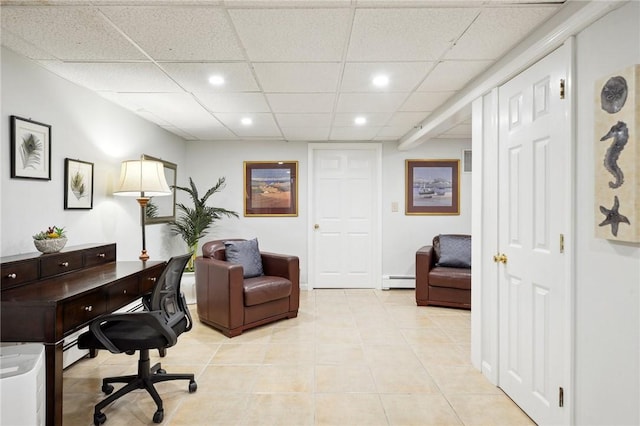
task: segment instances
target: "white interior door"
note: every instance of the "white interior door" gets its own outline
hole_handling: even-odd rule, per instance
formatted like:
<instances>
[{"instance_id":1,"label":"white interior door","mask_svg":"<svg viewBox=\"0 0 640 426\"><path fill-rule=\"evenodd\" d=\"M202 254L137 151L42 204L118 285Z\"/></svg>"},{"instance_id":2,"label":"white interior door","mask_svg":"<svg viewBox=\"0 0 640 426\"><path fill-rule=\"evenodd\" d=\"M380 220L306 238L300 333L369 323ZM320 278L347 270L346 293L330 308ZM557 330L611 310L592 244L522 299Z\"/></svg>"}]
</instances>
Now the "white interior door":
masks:
<instances>
[{"instance_id":1,"label":"white interior door","mask_svg":"<svg viewBox=\"0 0 640 426\"><path fill-rule=\"evenodd\" d=\"M500 315L499 320L499 385L537 424L568 424L569 409L562 408L562 393L567 387L568 355L570 349L567 323L566 300L570 262L563 248L563 236L567 234L571 215L570 192L571 185L569 103L561 94L561 80L566 82L570 66L570 47L560 48L499 88L499 249L506 257L506 263L500 265L499 292Z\"/></svg>"},{"instance_id":2,"label":"white interior door","mask_svg":"<svg viewBox=\"0 0 640 426\"><path fill-rule=\"evenodd\" d=\"M359 147L348 145L337 147L315 146L311 148L312 175L310 192L311 198L310 216L311 220L310 274L311 288L380 288L379 242L380 146L366 144Z\"/></svg>"}]
</instances>

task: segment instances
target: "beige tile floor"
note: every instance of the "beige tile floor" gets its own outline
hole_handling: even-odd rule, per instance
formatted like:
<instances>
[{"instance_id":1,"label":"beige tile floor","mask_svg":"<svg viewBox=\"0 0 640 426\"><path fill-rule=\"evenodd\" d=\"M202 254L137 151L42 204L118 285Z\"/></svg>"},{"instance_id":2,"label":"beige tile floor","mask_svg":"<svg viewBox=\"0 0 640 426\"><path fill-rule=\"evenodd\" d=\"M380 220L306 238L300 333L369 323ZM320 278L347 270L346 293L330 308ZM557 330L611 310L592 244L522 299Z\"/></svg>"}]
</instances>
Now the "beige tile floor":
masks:
<instances>
[{"instance_id":1,"label":"beige tile floor","mask_svg":"<svg viewBox=\"0 0 640 426\"><path fill-rule=\"evenodd\" d=\"M232 339L196 321L192 330L179 337L178 345L169 349L166 358L157 358L168 372L194 372L198 386L197 392L188 394L186 381L160 383L157 387L164 401L165 425L421 425L532 425L531 420L499 389L489 383L470 363L470 315L468 311L415 306L414 290L314 290L301 292L299 317L254 329ZM102 377L135 373L137 356L114 355L102 350L95 359L84 359L64 371L64 425L92 425L93 405L103 397L100 390ZM103 410L107 417L106 426L151 424L155 405L146 392L138 390Z\"/></svg>"}]
</instances>

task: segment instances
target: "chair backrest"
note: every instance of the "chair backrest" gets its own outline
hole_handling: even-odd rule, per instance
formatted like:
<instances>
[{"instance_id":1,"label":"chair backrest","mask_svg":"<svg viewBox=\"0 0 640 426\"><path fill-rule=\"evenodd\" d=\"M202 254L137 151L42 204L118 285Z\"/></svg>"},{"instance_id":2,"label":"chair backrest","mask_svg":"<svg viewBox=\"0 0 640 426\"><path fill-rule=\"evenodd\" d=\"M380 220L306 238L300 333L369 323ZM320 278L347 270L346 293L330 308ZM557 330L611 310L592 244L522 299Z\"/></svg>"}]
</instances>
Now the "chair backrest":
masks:
<instances>
[{"instance_id":1,"label":"chair backrest","mask_svg":"<svg viewBox=\"0 0 640 426\"><path fill-rule=\"evenodd\" d=\"M168 262L166 266L155 285L149 301L150 304L149 309L153 311L162 311L168 325L172 327L186 317L188 318L188 324L190 325L191 321L184 297L181 293L180 288L180 283L185 267L192 254L188 254L172 257Z\"/></svg>"},{"instance_id":2,"label":"chair backrest","mask_svg":"<svg viewBox=\"0 0 640 426\"><path fill-rule=\"evenodd\" d=\"M226 261L226 250L225 241L246 241L243 239L226 239L224 240L215 240L207 242L203 244L202 249L203 257L209 258L213 258L219 260Z\"/></svg>"}]
</instances>

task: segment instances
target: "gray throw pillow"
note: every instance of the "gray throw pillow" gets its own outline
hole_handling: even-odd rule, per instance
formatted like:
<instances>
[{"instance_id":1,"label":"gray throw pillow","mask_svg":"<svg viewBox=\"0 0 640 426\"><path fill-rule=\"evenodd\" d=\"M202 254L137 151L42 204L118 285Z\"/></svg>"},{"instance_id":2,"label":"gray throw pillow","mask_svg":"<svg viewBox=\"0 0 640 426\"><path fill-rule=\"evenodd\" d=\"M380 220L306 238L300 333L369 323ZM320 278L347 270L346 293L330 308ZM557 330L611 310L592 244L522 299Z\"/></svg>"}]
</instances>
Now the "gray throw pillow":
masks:
<instances>
[{"instance_id":1,"label":"gray throw pillow","mask_svg":"<svg viewBox=\"0 0 640 426\"><path fill-rule=\"evenodd\" d=\"M440 257L438 263L439 266L466 268L471 268L471 236L467 235L440 235Z\"/></svg>"},{"instance_id":2,"label":"gray throw pillow","mask_svg":"<svg viewBox=\"0 0 640 426\"><path fill-rule=\"evenodd\" d=\"M225 248L226 260L232 263L241 264L243 267L243 272L244 278L249 278L264 275L260 252L259 251L257 238L252 240L242 241L229 241L225 242Z\"/></svg>"}]
</instances>

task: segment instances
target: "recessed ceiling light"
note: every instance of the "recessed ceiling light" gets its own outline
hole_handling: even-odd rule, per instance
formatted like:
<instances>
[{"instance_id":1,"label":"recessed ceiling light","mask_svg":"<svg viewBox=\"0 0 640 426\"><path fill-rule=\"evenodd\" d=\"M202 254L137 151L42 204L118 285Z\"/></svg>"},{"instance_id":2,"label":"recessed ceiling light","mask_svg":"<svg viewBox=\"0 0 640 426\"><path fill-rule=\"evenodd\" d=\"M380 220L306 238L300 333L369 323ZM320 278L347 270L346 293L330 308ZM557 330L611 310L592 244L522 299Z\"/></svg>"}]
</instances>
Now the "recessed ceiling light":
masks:
<instances>
[{"instance_id":1,"label":"recessed ceiling light","mask_svg":"<svg viewBox=\"0 0 640 426\"><path fill-rule=\"evenodd\" d=\"M388 86L389 82L389 78L387 75L381 74L376 76L375 76L372 81L373 84L378 87L384 87Z\"/></svg>"},{"instance_id":2,"label":"recessed ceiling light","mask_svg":"<svg viewBox=\"0 0 640 426\"><path fill-rule=\"evenodd\" d=\"M354 121L356 125L363 125L367 122L366 118L362 116L359 116L355 118Z\"/></svg>"},{"instance_id":3,"label":"recessed ceiling light","mask_svg":"<svg viewBox=\"0 0 640 426\"><path fill-rule=\"evenodd\" d=\"M252 119L248 117L246 117L241 119L241 123L246 126L248 126L252 124Z\"/></svg>"},{"instance_id":4,"label":"recessed ceiling light","mask_svg":"<svg viewBox=\"0 0 640 426\"><path fill-rule=\"evenodd\" d=\"M223 77L219 75L214 75L209 77L209 83L215 86L219 86L224 84L225 81Z\"/></svg>"}]
</instances>

